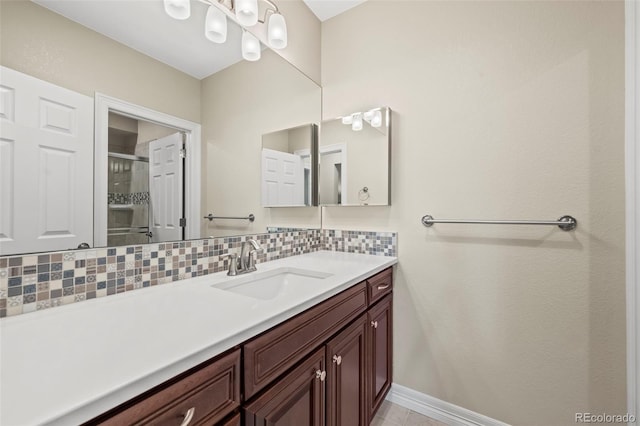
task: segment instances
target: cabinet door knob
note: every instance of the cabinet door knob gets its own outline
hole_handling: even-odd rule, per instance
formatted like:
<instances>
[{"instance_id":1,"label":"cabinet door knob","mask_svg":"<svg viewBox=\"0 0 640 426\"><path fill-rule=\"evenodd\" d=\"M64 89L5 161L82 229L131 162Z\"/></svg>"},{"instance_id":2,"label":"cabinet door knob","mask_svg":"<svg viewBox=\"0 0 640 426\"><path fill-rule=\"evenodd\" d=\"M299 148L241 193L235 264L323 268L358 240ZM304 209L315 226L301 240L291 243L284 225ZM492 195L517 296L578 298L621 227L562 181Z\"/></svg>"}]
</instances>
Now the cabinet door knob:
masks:
<instances>
[{"instance_id":1,"label":"cabinet door knob","mask_svg":"<svg viewBox=\"0 0 640 426\"><path fill-rule=\"evenodd\" d=\"M387 285L379 285L377 286L377 290L382 290L386 289L390 287L390 284L385 284Z\"/></svg>"},{"instance_id":2,"label":"cabinet door knob","mask_svg":"<svg viewBox=\"0 0 640 426\"><path fill-rule=\"evenodd\" d=\"M189 409L184 416L182 423L181 422L180 426L188 426L191 421L192 420L195 413L195 407L193 407Z\"/></svg>"},{"instance_id":3,"label":"cabinet door knob","mask_svg":"<svg viewBox=\"0 0 640 426\"><path fill-rule=\"evenodd\" d=\"M332 359L334 363L338 364L336 365L341 365L342 360L341 356L335 355L334 355Z\"/></svg>"},{"instance_id":4,"label":"cabinet door knob","mask_svg":"<svg viewBox=\"0 0 640 426\"><path fill-rule=\"evenodd\" d=\"M324 381L326 377L326 371L317 370L316 373L316 378L319 379L321 380L319 381Z\"/></svg>"},{"instance_id":5,"label":"cabinet door knob","mask_svg":"<svg viewBox=\"0 0 640 426\"><path fill-rule=\"evenodd\" d=\"M377 329L378 326L378 322L376 321L371 321L371 325L372 327Z\"/></svg>"}]
</instances>

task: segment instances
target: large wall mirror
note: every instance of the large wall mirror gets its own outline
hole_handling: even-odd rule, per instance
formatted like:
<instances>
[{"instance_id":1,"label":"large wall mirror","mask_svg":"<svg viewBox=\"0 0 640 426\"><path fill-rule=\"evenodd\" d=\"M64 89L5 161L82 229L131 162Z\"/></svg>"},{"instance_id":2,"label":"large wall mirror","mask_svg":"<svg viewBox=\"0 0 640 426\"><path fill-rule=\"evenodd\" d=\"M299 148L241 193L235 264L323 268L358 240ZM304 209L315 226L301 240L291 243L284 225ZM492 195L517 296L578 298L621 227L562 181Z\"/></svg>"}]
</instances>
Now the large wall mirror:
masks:
<instances>
[{"instance_id":1,"label":"large wall mirror","mask_svg":"<svg viewBox=\"0 0 640 426\"><path fill-rule=\"evenodd\" d=\"M94 0L88 1L41 0L0 2L0 66L2 133L0 137L0 255L72 249L83 243L96 247L267 232L267 227L320 228L319 208L271 209L262 206L261 170L263 135L291 128L315 128L321 121L321 87L265 45L256 50L260 60L243 60L241 50L242 29L229 19L227 41L220 45L205 38L203 28L208 5L192 0L190 19L177 21L166 15L162 1L120 1L116 9L111 1ZM45 85L34 90L40 103L17 101L23 90L14 90L13 70L17 79ZM26 116L37 126L33 132L20 130ZM303 192L302 205L313 205L313 194ZM100 112L97 93L107 100L107 110ZM103 128L104 140L94 136L94 112L96 129ZM224 218L251 216L255 221ZM75 146L65 140L81 140ZM121 100L126 106L114 107Z\"/></svg>"},{"instance_id":2,"label":"large wall mirror","mask_svg":"<svg viewBox=\"0 0 640 426\"><path fill-rule=\"evenodd\" d=\"M388 107L377 107L361 112L356 112L334 119L322 122L319 143L319 199L321 205L334 206L381 206L390 205L391 111Z\"/></svg>"}]
</instances>

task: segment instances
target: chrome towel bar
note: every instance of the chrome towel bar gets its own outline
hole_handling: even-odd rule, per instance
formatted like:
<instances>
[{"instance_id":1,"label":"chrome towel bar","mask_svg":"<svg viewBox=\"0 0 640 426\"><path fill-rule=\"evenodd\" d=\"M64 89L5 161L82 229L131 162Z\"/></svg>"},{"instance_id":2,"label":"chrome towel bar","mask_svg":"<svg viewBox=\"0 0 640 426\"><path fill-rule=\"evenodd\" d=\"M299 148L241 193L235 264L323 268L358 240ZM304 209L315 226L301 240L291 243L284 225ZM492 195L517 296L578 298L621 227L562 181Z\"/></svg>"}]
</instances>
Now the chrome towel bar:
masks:
<instances>
[{"instance_id":1,"label":"chrome towel bar","mask_svg":"<svg viewBox=\"0 0 640 426\"><path fill-rule=\"evenodd\" d=\"M513 225L553 225L557 226L564 231L570 231L576 229L577 225L577 220L573 217L569 215L565 215L554 221L540 220L465 220L435 219L430 215L424 215L421 220L422 224L426 227L430 227L435 223L467 224L491 224L496 225L500 224Z\"/></svg>"},{"instance_id":2,"label":"chrome towel bar","mask_svg":"<svg viewBox=\"0 0 640 426\"><path fill-rule=\"evenodd\" d=\"M250 214L246 217L225 216L214 216L214 215L210 213L210 214L204 217L204 219L209 219L207 220L211 221L215 219L230 219L245 220L249 220L250 222L254 222L255 218L254 214Z\"/></svg>"}]
</instances>

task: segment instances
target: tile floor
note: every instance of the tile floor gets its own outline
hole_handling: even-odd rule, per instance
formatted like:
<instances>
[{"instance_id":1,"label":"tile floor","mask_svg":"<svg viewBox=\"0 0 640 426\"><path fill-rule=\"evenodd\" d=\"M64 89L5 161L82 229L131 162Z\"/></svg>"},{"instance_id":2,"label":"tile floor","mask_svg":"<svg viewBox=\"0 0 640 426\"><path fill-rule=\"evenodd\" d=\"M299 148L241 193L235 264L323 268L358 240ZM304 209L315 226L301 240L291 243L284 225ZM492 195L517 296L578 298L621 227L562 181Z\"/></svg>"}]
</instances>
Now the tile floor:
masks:
<instances>
[{"instance_id":1,"label":"tile floor","mask_svg":"<svg viewBox=\"0 0 640 426\"><path fill-rule=\"evenodd\" d=\"M373 420L370 426L446 426L446 424L408 409L392 403L388 401L384 401Z\"/></svg>"}]
</instances>

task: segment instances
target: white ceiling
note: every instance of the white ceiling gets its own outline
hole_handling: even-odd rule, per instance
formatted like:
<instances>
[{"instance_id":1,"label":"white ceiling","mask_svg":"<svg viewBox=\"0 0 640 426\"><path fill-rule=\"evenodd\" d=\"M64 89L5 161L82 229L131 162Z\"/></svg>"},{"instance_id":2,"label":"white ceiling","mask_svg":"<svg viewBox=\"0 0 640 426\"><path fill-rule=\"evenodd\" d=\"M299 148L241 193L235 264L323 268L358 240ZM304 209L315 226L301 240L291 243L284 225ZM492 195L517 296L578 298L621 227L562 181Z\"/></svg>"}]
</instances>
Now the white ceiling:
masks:
<instances>
[{"instance_id":1,"label":"white ceiling","mask_svg":"<svg viewBox=\"0 0 640 426\"><path fill-rule=\"evenodd\" d=\"M164 63L196 78L201 79L242 60L241 47L241 28L236 24L228 19L228 34L226 44L215 44L204 37L204 22L207 6L197 1L191 1L191 17L187 20L175 20L165 13L162 0L31 0L36 3Z\"/></svg>"},{"instance_id":2,"label":"white ceiling","mask_svg":"<svg viewBox=\"0 0 640 426\"><path fill-rule=\"evenodd\" d=\"M307 5L320 20L324 21L342 13L364 2L366 0L303 0Z\"/></svg>"},{"instance_id":3,"label":"white ceiling","mask_svg":"<svg viewBox=\"0 0 640 426\"><path fill-rule=\"evenodd\" d=\"M204 37L204 22L207 6L199 1L191 1L191 17L186 20L176 20L165 14L162 0L31 0L34 2L74 21L198 79L202 79L242 60L241 47L242 29L234 22L228 19L228 34L226 43L215 44ZM361 3L366 0L303 0L322 22Z\"/></svg>"}]
</instances>

